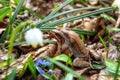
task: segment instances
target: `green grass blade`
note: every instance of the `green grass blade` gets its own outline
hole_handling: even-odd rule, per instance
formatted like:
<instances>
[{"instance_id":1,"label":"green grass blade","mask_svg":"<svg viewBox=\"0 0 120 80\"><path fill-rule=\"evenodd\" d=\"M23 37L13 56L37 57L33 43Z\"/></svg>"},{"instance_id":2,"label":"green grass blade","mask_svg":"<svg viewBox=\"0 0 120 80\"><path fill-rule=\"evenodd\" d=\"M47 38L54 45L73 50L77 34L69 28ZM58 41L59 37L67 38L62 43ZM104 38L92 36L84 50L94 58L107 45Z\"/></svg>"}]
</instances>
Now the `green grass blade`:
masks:
<instances>
[{"instance_id":1,"label":"green grass blade","mask_svg":"<svg viewBox=\"0 0 120 80\"><path fill-rule=\"evenodd\" d=\"M117 28L113 27L111 28L107 28L107 31L120 31L120 28Z\"/></svg>"},{"instance_id":2,"label":"green grass blade","mask_svg":"<svg viewBox=\"0 0 120 80\"><path fill-rule=\"evenodd\" d=\"M12 71L12 73L8 76L6 80L14 80L16 72L17 72L17 68L15 67Z\"/></svg>"},{"instance_id":3,"label":"green grass blade","mask_svg":"<svg viewBox=\"0 0 120 80\"><path fill-rule=\"evenodd\" d=\"M97 33L96 32L88 31L80 29L71 29L74 31L79 34L81 34L93 36ZM44 32L45 31L49 31L57 28L53 27L40 27L40 30Z\"/></svg>"},{"instance_id":4,"label":"green grass blade","mask_svg":"<svg viewBox=\"0 0 120 80\"><path fill-rule=\"evenodd\" d=\"M62 24L75 20L76 20L87 17L91 16L105 12L106 12L116 9L113 7L110 7L106 8L98 10L93 11L83 14L75 16L70 17L63 19L57 20L50 23L48 23L42 26L43 27L54 27L59 25ZM40 26L39 25L39 27L40 27Z\"/></svg>"},{"instance_id":5,"label":"green grass blade","mask_svg":"<svg viewBox=\"0 0 120 80\"><path fill-rule=\"evenodd\" d=\"M46 17L42 20L46 20L50 18L54 15L61 9L70 3L72 0L68 0L65 2L53 11ZM37 27L41 25L41 23L39 23L35 26Z\"/></svg>"},{"instance_id":6,"label":"green grass blade","mask_svg":"<svg viewBox=\"0 0 120 80\"><path fill-rule=\"evenodd\" d=\"M29 57L27 63L28 61L28 67L35 80L37 80L36 77L36 73L37 75L36 70L36 68L35 68L33 59Z\"/></svg>"},{"instance_id":7,"label":"green grass blade","mask_svg":"<svg viewBox=\"0 0 120 80\"><path fill-rule=\"evenodd\" d=\"M21 29L27 25L32 23L32 21L25 21L27 22L23 22L18 25L15 30L14 29L12 33L9 41L10 41L10 43L8 47L9 47L8 52L8 58L11 54L13 49L14 42L16 35Z\"/></svg>"},{"instance_id":8,"label":"green grass blade","mask_svg":"<svg viewBox=\"0 0 120 80\"><path fill-rule=\"evenodd\" d=\"M93 36L97 33L96 32L88 31L80 29L71 29L74 31L79 34L88 35Z\"/></svg>"},{"instance_id":9,"label":"green grass blade","mask_svg":"<svg viewBox=\"0 0 120 80\"><path fill-rule=\"evenodd\" d=\"M13 46L16 34L24 27L27 25L32 23L32 21L25 21L27 22L23 22L16 27L16 28L12 33L10 38L10 42L8 48L8 60L7 58L8 63L7 68L9 68L10 62L9 60L11 59L12 49L13 51Z\"/></svg>"},{"instance_id":10,"label":"green grass blade","mask_svg":"<svg viewBox=\"0 0 120 80\"><path fill-rule=\"evenodd\" d=\"M0 11L0 21L2 21L5 16L11 11L10 9L12 8L9 7L4 7L6 8L1 8Z\"/></svg>"},{"instance_id":11,"label":"green grass blade","mask_svg":"<svg viewBox=\"0 0 120 80\"><path fill-rule=\"evenodd\" d=\"M65 2L60 6L50 13L46 18L48 18L54 15L61 9L70 3L72 0L66 0L66 2Z\"/></svg>"},{"instance_id":12,"label":"green grass blade","mask_svg":"<svg viewBox=\"0 0 120 80\"><path fill-rule=\"evenodd\" d=\"M107 14L103 13L102 15L101 13L101 17L105 18L105 20L107 20L111 22L115 23L116 21L113 17Z\"/></svg>"},{"instance_id":13,"label":"green grass blade","mask_svg":"<svg viewBox=\"0 0 120 80\"><path fill-rule=\"evenodd\" d=\"M45 18L47 19L40 21L42 22L37 23L39 24L39 26L43 24L43 23L55 18L60 16L63 15L67 14L78 11L86 10L97 9L99 7L86 7L82 8L78 8L67 11L57 14L49 18Z\"/></svg>"},{"instance_id":14,"label":"green grass blade","mask_svg":"<svg viewBox=\"0 0 120 80\"><path fill-rule=\"evenodd\" d=\"M71 69L59 62L49 58L50 57L46 57L47 60L55 64L60 67L64 70L72 74L78 78L80 80L87 80L85 78L81 76L76 73Z\"/></svg>"},{"instance_id":15,"label":"green grass blade","mask_svg":"<svg viewBox=\"0 0 120 80\"><path fill-rule=\"evenodd\" d=\"M73 80L73 74L67 73L66 77L64 77L66 78L62 80Z\"/></svg>"},{"instance_id":16,"label":"green grass blade","mask_svg":"<svg viewBox=\"0 0 120 80\"><path fill-rule=\"evenodd\" d=\"M18 76L19 80L20 80L20 79L24 74L28 67L28 63L25 63L23 66L22 70L18 73Z\"/></svg>"},{"instance_id":17,"label":"green grass blade","mask_svg":"<svg viewBox=\"0 0 120 80\"><path fill-rule=\"evenodd\" d=\"M120 66L120 59L119 57L118 62L116 69L114 76L114 80L117 80L119 70Z\"/></svg>"},{"instance_id":18,"label":"green grass blade","mask_svg":"<svg viewBox=\"0 0 120 80\"><path fill-rule=\"evenodd\" d=\"M108 49L105 42L102 38L102 37L98 35L98 36L104 47L107 52L108 50Z\"/></svg>"},{"instance_id":19,"label":"green grass blade","mask_svg":"<svg viewBox=\"0 0 120 80\"><path fill-rule=\"evenodd\" d=\"M1 37L0 39L0 43L2 43L5 38L10 31L11 31L12 27L12 25L17 15L21 8L23 4L24 0L20 0L20 2L17 7L13 15L13 16L10 21L5 31Z\"/></svg>"}]
</instances>

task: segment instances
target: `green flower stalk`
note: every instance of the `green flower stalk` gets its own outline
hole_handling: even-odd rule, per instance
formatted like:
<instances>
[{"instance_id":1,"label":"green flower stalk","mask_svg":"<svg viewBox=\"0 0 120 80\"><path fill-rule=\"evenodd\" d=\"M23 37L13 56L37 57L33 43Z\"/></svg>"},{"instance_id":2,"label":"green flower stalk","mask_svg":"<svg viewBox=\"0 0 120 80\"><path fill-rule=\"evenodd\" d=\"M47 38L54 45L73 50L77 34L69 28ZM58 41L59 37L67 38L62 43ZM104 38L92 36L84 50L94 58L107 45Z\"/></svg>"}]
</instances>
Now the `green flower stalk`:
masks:
<instances>
[{"instance_id":1,"label":"green flower stalk","mask_svg":"<svg viewBox=\"0 0 120 80\"><path fill-rule=\"evenodd\" d=\"M17 26L15 30L12 32L9 42L8 55L8 61L7 59L8 63L7 63L8 65L7 70L9 68L10 62L9 60L11 59L12 49L13 51L13 46L16 35L21 29L27 25L31 24L33 22L29 20L30 21L23 22Z\"/></svg>"}]
</instances>

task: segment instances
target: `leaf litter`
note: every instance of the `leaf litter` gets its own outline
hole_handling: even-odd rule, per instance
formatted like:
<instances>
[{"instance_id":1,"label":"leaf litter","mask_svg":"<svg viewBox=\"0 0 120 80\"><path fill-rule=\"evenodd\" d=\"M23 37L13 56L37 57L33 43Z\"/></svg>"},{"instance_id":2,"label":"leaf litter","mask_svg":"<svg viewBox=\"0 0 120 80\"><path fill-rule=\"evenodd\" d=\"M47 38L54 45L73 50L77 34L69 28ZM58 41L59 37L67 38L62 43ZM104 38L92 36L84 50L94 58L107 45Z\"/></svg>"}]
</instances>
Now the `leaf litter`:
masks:
<instances>
[{"instance_id":1,"label":"leaf litter","mask_svg":"<svg viewBox=\"0 0 120 80\"><path fill-rule=\"evenodd\" d=\"M72 22L66 23L62 25L58 25L56 29L45 32L44 33L44 38L54 41L56 43L45 43L44 46L39 46L36 48L31 48L33 47L25 44L23 44L15 46L14 45L13 54L11 55L16 56L12 58L17 60L11 62L11 63L8 70L8 75L12 72L13 68L17 66L16 79L18 79L22 70L27 62L27 60L30 56L32 58L34 62L38 60L38 59L42 59L48 56L52 58L58 56L62 54L64 54L70 57L73 62L73 66L67 65L66 63L67 66L72 68L74 71L80 75L84 76L87 80L113 80L113 78L108 78L108 76L114 75L114 74L110 72L103 69L95 69L92 64L96 64L101 65L105 67L106 66L104 62L104 60L108 58L109 59L117 62L120 55L119 54L119 47L118 47L120 42L119 39L119 32L115 32L111 33L111 32L106 33L106 28L115 26L119 27L119 18L117 13L111 11L110 13L108 12L104 13L116 19L118 21L117 22L107 20L107 18L105 18L100 15L87 17L82 19L76 20ZM40 1L36 0L32 0L30 3L30 6L27 6L37 13L43 16L45 16L49 14L55 5L56 4L62 4L63 1L49 0ZM60 12L73 9L77 7L84 7L92 5L93 6L98 6L102 8L102 6L110 6L111 4L110 2L104 1L92 0L88 0L88 2L80 3L78 0L74 1L74 5L69 5L62 9ZM5 42L7 43L2 43L0 46L0 62L2 62L6 61L7 56L6 54L8 50L5 49L6 46L8 46L9 42ZM56 66L55 65L53 70L57 78L56 80L60 80L65 77L65 72L60 67ZM83 35L77 33L71 30L74 28L77 29L81 29L89 31L93 31L97 33L95 36ZM26 17L23 15L17 17L18 21L27 20L27 19L31 19L36 22L36 21L40 20L29 13ZM55 20L75 15L82 14L88 12L92 11L91 10L87 10L85 11L79 11L75 13L68 14L64 16L61 16L55 19ZM8 22L5 17L2 22L0 22L1 25L0 30L0 36L2 35L8 23ZM4 79L6 76L6 67L4 67L0 68L0 79ZM27 69L21 79L24 80L30 80L34 78L29 74L26 76L28 70ZM106 51L104 46L102 42L100 42L99 36L101 36L104 40L106 44L104 44L108 47L108 51ZM42 76L39 73L37 76L37 80L48 80ZM113 43L110 43L108 39L108 34L111 38ZM20 40L16 40L17 43ZM61 61L64 65L65 63ZM118 16L118 20L117 19Z\"/></svg>"}]
</instances>

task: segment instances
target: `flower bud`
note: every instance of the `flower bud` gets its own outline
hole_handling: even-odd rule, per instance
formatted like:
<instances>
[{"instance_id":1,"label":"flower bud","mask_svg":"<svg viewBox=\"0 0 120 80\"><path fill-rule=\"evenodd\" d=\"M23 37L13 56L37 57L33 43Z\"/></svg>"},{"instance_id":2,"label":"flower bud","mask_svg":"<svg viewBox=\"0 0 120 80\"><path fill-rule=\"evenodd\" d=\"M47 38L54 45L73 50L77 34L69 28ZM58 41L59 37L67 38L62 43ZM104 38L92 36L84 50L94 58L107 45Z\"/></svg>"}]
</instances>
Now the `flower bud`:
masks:
<instances>
[{"instance_id":1,"label":"flower bud","mask_svg":"<svg viewBox=\"0 0 120 80\"><path fill-rule=\"evenodd\" d=\"M37 48L38 44L39 45L43 46L43 33L37 28L33 28L29 30L25 33L25 39L27 43L31 45L35 48Z\"/></svg>"}]
</instances>

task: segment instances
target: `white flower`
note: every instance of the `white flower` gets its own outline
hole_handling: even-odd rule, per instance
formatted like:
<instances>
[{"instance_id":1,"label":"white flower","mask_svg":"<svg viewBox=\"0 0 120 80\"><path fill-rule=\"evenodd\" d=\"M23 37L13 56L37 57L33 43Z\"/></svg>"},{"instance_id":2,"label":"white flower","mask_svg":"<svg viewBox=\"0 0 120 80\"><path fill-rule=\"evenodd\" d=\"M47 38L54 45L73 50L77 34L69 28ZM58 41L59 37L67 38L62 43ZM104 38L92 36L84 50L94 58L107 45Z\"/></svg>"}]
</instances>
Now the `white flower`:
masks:
<instances>
[{"instance_id":1,"label":"white flower","mask_svg":"<svg viewBox=\"0 0 120 80\"><path fill-rule=\"evenodd\" d=\"M120 14L120 0L115 0L112 5L113 6L118 7L119 11Z\"/></svg>"},{"instance_id":2,"label":"white flower","mask_svg":"<svg viewBox=\"0 0 120 80\"><path fill-rule=\"evenodd\" d=\"M35 48L40 44L42 47L43 43L43 34L38 28L35 28L28 30L25 35L25 39L27 43L31 45Z\"/></svg>"}]
</instances>

